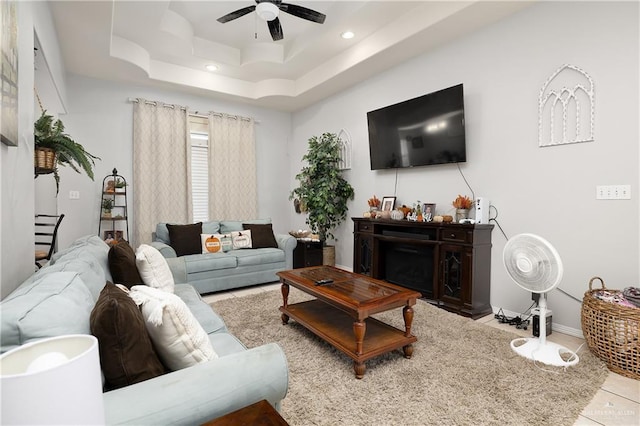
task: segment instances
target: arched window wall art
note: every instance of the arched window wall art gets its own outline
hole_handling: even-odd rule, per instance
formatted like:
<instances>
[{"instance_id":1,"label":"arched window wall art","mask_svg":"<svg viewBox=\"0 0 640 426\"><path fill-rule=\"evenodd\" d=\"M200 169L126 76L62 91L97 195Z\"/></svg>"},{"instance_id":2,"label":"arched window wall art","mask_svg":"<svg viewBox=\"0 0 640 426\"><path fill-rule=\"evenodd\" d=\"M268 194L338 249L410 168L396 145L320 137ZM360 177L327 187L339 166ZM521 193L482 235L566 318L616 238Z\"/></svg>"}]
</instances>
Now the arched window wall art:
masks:
<instances>
[{"instance_id":1,"label":"arched window wall art","mask_svg":"<svg viewBox=\"0 0 640 426\"><path fill-rule=\"evenodd\" d=\"M539 147L594 141L594 87L593 80L585 71L574 65L565 64L552 73L542 87L539 96Z\"/></svg>"},{"instance_id":2,"label":"arched window wall art","mask_svg":"<svg viewBox=\"0 0 640 426\"><path fill-rule=\"evenodd\" d=\"M340 170L347 170L351 169L352 165L351 159L352 157L352 143L350 134L345 129L341 129L338 134L338 138L340 139L340 159L339 166Z\"/></svg>"}]
</instances>

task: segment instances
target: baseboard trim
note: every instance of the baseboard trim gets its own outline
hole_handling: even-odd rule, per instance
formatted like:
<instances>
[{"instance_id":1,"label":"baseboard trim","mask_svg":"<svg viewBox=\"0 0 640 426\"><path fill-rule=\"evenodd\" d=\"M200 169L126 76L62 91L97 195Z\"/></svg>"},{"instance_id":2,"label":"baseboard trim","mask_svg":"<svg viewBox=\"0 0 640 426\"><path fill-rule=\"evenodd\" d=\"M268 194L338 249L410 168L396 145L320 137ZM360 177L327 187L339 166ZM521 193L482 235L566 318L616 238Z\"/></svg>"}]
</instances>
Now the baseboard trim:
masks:
<instances>
[{"instance_id":1,"label":"baseboard trim","mask_svg":"<svg viewBox=\"0 0 640 426\"><path fill-rule=\"evenodd\" d=\"M581 329L577 329L560 324L554 321L552 325L552 330L561 333L575 337L584 339L583 333ZM521 315L522 314L517 312L506 310L502 308L502 311L506 316L513 317ZM495 315L501 309L499 308L491 307Z\"/></svg>"}]
</instances>

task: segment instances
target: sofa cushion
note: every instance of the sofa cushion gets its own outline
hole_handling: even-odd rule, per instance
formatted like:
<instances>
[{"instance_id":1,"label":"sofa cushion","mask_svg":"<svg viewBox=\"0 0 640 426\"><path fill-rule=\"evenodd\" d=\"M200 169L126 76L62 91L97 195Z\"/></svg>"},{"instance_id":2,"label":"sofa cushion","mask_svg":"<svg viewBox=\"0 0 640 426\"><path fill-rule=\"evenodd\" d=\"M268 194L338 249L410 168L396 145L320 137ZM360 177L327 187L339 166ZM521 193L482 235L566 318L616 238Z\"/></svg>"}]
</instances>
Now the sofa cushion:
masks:
<instances>
[{"instance_id":1,"label":"sofa cushion","mask_svg":"<svg viewBox=\"0 0 640 426\"><path fill-rule=\"evenodd\" d=\"M53 255L50 261L50 265L57 263L62 257L70 255L71 257L75 256L80 252L85 252L89 253L99 262L105 273L107 280L111 280L108 264L108 256L109 246L99 237L95 235L88 235L77 239L68 247ZM98 293L102 289L102 285L98 291Z\"/></svg>"},{"instance_id":2,"label":"sofa cushion","mask_svg":"<svg viewBox=\"0 0 640 426\"><path fill-rule=\"evenodd\" d=\"M142 306L142 311L148 332L160 357L165 365L174 371L185 368L214 359L218 357L213 348L207 334L186 305L184 301L174 294L164 292L160 290L144 286L133 286L129 295L137 304Z\"/></svg>"},{"instance_id":3,"label":"sofa cushion","mask_svg":"<svg viewBox=\"0 0 640 426\"><path fill-rule=\"evenodd\" d=\"M136 265L136 255L133 249L128 242L121 240L118 244L114 244L110 249L108 255L109 266L112 278L115 283L122 284L129 288L134 285L144 284Z\"/></svg>"},{"instance_id":4,"label":"sofa cushion","mask_svg":"<svg viewBox=\"0 0 640 426\"><path fill-rule=\"evenodd\" d=\"M183 300L189 309L207 334L222 332L227 332L227 328L223 320L201 297L197 290L192 285L186 284L176 284L174 293Z\"/></svg>"},{"instance_id":5,"label":"sofa cushion","mask_svg":"<svg viewBox=\"0 0 640 426\"><path fill-rule=\"evenodd\" d=\"M89 323L90 314L94 304L94 299L77 272L53 272L40 275L27 285L22 286L14 291L0 303L1 321L2 327L0 331L1 353L21 345L39 339L67 334L90 334Z\"/></svg>"},{"instance_id":6,"label":"sofa cushion","mask_svg":"<svg viewBox=\"0 0 640 426\"><path fill-rule=\"evenodd\" d=\"M258 224L244 223L243 226L246 230L251 230L252 248L279 248L273 232L272 224Z\"/></svg>"},{"instance_id":7,"label":"sofa cushion","mask_svg":"<svg viewBox=\"0 0 640 426\"><path fill-rule=\"evenodd\" d=\"M230 253L218 253L194 255L185 256L184 260L187 273L224 269L235 268L238 266L236 257Z\"/></svg>"},{"instance_id":8,"label":"sofa cushion","mask_svg":"<svg viewBox=\"0 0 640 426\"><path fill-rule=\"evenodd\" d=\"M106 381L105 390L112 390L149 379L164 374L165 370L156 353L150 340L142 314L139 308L126 292L107 281L91 313L90 320L91 333L98 338L101 367Z\"/></svg>"},{"instance_id":9,"label":"sofa cushion","mask_svg":"<svg viewBox=\"0 0 640 426\"><path fill-rule=\"evenodd\" d=\"M285 252L279 249L269 248L260 248L262 249L242 250L235 250L230 253L236 256L238 267L253 265L260 265L280 262L284 262L285 258Z\"/></svg>"},{"instance_id":10,"label":"sofa cushion","mask_svg":"<svg viewBox=\"0 0 640 426\"><path fill-rule=\"evenodd\" d=\"M242 231L244 228L242 223L251 224L267 224L271 223L271 218L267 218L263 219L259 219L239 221L220 221L220 233L229 233L233 231Z\"/></svg>"},{"instance_id":11,"label":"sofa cushion","mask_svg":"<svg viewBox=\"0 0 640 426\"><path fill-rule=\"evenodd\" d=\"M156 225L154 241L158 241L163 242L166 244L170 244L170 240L169 233L167 227L167 223L161 222ZM220 223L216 221L203 221L202 224L202 233L213 234L218 233L220 229Z\"/></svg>"},{"instance_id":12,"label":"sofa cushion","mask_svg":"<svg viewBox=\"0 0 640 426\"><path fill-rule=\"evenodd\" d=\"M178 225L168 224L167 227L169 234L170 244L176 252L177 256L179 256L202 253L200 236L202 233L202 222L197 222L199 223L184 225Z\"/></svg>"},{"instance_id":13,"label":"sofa cushion","mask_svg":"<svg viewBox=\"0 0 640 426\"><path fill-rule=\"evenodd\" d=\"M175 284L172 273L168 265L166 260L158 250L146 244L141 244L136 251L136 265L144 283L148 286L160 289L167 292L173 292Z\"/></svg>"},{"instance_id":14,"label":"sofa cushion","mask_svg":"<svg viewBox=\"0 0 640 426\"><path fill-rule=\"evenodd\" d=\"M39 270L36 275L43 275L55 272L71 272L79 274L80 278L91 294L94 301L97 300L105 282L109 279L110 274L106 273L102 266L102 262L95 257L92 251L85 251L81 249L75 249L59 259L55 264Z\"/></svg>"}]
</instances>

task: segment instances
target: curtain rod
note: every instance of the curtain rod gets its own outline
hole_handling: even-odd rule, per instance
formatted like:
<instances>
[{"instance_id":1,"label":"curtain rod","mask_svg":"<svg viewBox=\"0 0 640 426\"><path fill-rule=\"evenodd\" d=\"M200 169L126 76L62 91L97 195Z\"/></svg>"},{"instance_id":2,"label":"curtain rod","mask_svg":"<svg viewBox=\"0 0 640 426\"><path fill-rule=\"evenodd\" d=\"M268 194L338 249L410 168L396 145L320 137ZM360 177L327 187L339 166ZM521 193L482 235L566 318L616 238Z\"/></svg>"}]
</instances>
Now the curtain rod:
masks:
<instances>
[{"instance_id":1,"label":"curtain rod","mask_svg":"<svg viewBox=\"0 0 640 426\"><path fill-rule=\"evenodd\" d=\"M187 107L179 106L183 110L187 111L190 116L201 118L208 118L208 116L198 111L190 112ZM245 120L249 122L250 118L244 117L237 115L227 115L231 118ZM131 98L131 97L126 100L131 103L138 103L140 98ZM158 105L158 101L153 101L145 100L145 103L149 105ZM163 104L164 107L173 108L177 105L169 104ZM209 113L218 116L222 116L225 114L214 112ZM258 120L254 120L254 123L258 124L261 122Z\"/></svg>"}]
</instances>

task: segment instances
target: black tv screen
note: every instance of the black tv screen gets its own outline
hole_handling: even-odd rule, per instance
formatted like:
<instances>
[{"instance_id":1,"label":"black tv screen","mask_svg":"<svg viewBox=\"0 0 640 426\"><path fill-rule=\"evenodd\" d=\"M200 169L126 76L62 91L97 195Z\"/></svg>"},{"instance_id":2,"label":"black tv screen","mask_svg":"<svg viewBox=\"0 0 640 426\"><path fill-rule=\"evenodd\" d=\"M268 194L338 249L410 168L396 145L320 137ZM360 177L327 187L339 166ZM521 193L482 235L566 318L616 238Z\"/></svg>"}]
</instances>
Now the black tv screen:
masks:
<instances>
[{"instance_id":1,"label":"black tv screen","mask_svg":"<svg viewBox=\"0 0 640 426\"><path fill-rule=\"evenodd\" d=\"M392 105L369 112L367 114L371 168L373 170L462 162L466 162L466 148L463 91L463 84L455 86Z\"/></svg>"}]
</instances>

